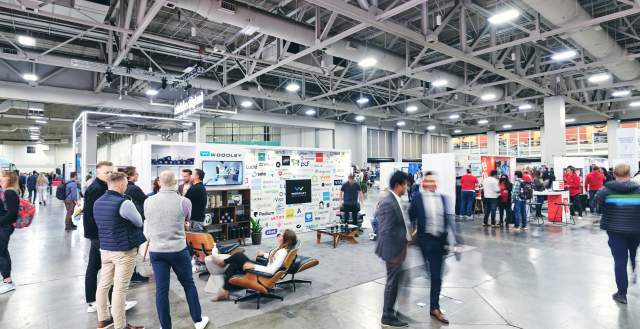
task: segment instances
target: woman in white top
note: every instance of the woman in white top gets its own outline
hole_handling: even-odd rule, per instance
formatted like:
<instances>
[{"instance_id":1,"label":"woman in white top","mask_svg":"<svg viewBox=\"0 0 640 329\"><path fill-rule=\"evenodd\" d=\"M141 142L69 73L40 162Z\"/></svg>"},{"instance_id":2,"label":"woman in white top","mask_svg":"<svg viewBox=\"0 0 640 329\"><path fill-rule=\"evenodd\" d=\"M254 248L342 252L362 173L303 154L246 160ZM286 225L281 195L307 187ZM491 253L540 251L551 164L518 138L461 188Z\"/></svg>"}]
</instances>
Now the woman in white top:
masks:
<instances>
[{"instance_id":1,"label":"woman in white top","mask_svg":"<svg viewBox=\"0 0 640 329\"><path fill-rule=\"evenodd\" d=\"M39 203L41 206L44 202L45 207L46 205L46 193L49 185L49 181L45 175L44 173L40 173L36 181L37 194L36 194L39 198Z\"/></svg>"},{"instance_id":2,"label":"woman in white top","mask_svg":"<svg viewBox=\"0 0 640 329\"><path fill-rule=\"evenodd\" d=\"M246 270L253 270L273 274L281 268L290 250L296 246L297 242L297 238L296 234L293 230L287 229L283 233L278 235L277 239L277 247L272 250L268 253L258 251L257 256L262 256L268 258L268 264L265 266L257 264L251 260L243 253L239 252L223 260L219 260L219 266L223 267L229 265L225 271L225 279L223 287L219 291L216 300L229 300L230 296L230 291L243 289L229 283L229 279L235 275L243 275Z\"/></svg>"}]
</instances>

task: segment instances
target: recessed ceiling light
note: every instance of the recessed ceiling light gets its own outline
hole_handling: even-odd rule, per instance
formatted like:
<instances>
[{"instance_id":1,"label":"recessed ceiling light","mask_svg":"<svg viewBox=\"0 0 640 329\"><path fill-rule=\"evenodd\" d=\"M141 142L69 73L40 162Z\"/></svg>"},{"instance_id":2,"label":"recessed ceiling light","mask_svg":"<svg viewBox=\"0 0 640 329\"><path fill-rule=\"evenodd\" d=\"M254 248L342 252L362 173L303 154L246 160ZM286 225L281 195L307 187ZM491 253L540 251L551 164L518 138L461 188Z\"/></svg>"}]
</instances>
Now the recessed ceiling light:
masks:
<instances>
[{"instance_id":1,"label":"recessed ceiling light","mask_svg":"<svg viewBox=\"0 0 640 329\"><path fill-rule=\"evenodd\" d=\"M106 126L103 128L107 129L111 129L111 126Z\"/></svg>"},{"instance_id":2,"label":"recessed ceiling light","mask_svg":"<svg viewBox=\"0 0 640 329\"><path fill-rule=\"evenodd\" d=\"M296 92L300 90L300 86L299 84L294 82L290 82L290 83L286 85L285 89L290 92Z\"/></svg>"},{"instance_id":3,"label":"recessed ceiling light","mask_svg":"<svg viewBox=\"0 0 640 329\"><path fill-rule=\"evenodd\" d=\"M451 114L450 116L449 114L449 119L456 120L454 119L459 119L460 117L460 115L458 114Z\"/></svg>"},{"instance_id":4,"label":"recessed ceiling light","mask_svg":"<svg viewBox=\"0 0 640 329\"><path fill-rule=\"evenodd\" d=\"M417 111L418 109L418 107L414 105L410 105L406 108L406 112L411 113L413 113Z\"/></svg>"},{"instance_id":5,"label":"recessed ceiling light","mask_svg":"<svg viewBox=\"0 0 640 329\"><path fill-rule=\"evenodd\" d=\"M38 126L33 126L28 128L31 130L38 130L41 128Z\"/></svg>"},{"instance_id":6,"label":"recessed ceiling light","mask_svg":"<svg viewBox=\"0 0 640 329\"><path fill-rule=\"evenodd\" d=\"M496 95L493 93L484 93L486 94L482 94L480 98L481 98L482 101L490 101L496 99Z\"/></svg>"},{"instance_id":7,"label":"recessed ceiling light","mask_svg":"<svg viewBox=\"0 0 640 329\"><path fill-rule=\"evenodd\" d=\"M361 105L366 104L369 102L369 98L365 97L361 96L363 97L361 97L355 101L357 102L357 103Z\"/></svg>"},{"instance_id":8,"label":"recessed ceiling light","mask_svg":"<svg viewBox=\"0 0 640 329\"><path fill-rule=\"evenodd\" d=\"M639 107L640 105L640 101L634 101L636 102L632 102L628 105L631 107Z\"/></svg>"},{"instance_id":9,"label":"recessed ceiling light","mask_svg":"<svg viewBox=\"0 0 640 329\"><path fill-rule=\"evenodd\" d=\"M452 132L456 133L460 133L463 131L459 129L457 129Z\"/></svg>"},{"instance_id":10,"label":"recessed ceiling light","mask_svg":"<svg viewBox=\"0 0 640 329\"><path fill-rule=\"evenodd\" d=\"M312 116L316 114L316 111L313 109L309 109L305 111L305 114L309 116Z\"/></svg>"},{"instance_id":11,"label":"recessed ceiling light","mask_svg":"<svg viewBox=\"0 0 640 329\"><path fill-rule=\"evenodd\" d=\"M606 73L600 73L592 75L588 78L588 80L589 82L594 83L599 83L604 82L610 79L610 74Z\"/></svg>"},{"instance_id":12,"label":"recessed ceiling light","mask_svg":"<svg viewBox=\"0 0 640 329\"><path fill-rule=\"evenodd\" d=\"M366 57L364 58L358 62L358 65L363 68L368 68L373 66L377 64L377 59L373 57Z\"/></svg>"},{"instance_id":13,"label":"recessed ceiling light","mask_svg":"<svg viewBox=\"0 0 640 329\"><path fill-rule=\"evenodd\" d=\"M631 91L629 90L615 90L617 91L613 91L611 95L614 97L625 97L630 95Z\"/></svg>"},{"instance_id":14,"label":"recessed ceiling light","mask_svg":"<svg viewBox=\"0 0 640 329\"><path fill-rule=\"evenodd\" d=\"M487 124L489 121L486 119L480 119L482 120L478 120L477 123L480 124Z\"/></svg>"},{"instance_id":15,"label":"recessed ceiling light","mask_svg":"<svg viewBox=\"0 0 640 329\"><path fill-rule=\"evenodd\" d=\"M30 139L34 140L38 140L39 138L39 136L30 136Z\"/></svg>"},{"instance_id":16,"label":"recessed ceiling light","mask_svg":"<svg viewBox=\"0 0 640 329\"><path fill-rule=\"evenodd\" d=\"M578 53L574 50L567 50L562 52L554 53L551 57L551 59L555 61L562 61L570 59L576 56L577 54Z\"/></svg>"},{"instance_id":17,"label":"recessed ceiling light","mask_svg":"<svg viewBox=\"0 0 640 329\"><path fill-rule=\"evenodd\" d=\"M510 124L505 124L502 126L505 130L506 129L512 128L512 125Z\"/></svg>"},{"instance_id":18,"label":"recessed ceiling light","mask_svg":"<svg viewBox=\"0 0 640 329\"><path fill-rule=\"evenodd\" d=\"M35 123L41 124L45 124L48 122L44 120L35 120Z\"/></svg>"},{"instance_id":19,"label":"recessed ceiling light","mask_svg":"<svg viewBox=\"0 0 640 329\"><path fill-rule=\"evenodd\" d=\"M155 96L159 93L158 90L153 89L149 89L146 91L146 95L149 96Z\"/></svg>"},{"instance_id":20,"label":"recessed ceiling light","mask_svg":"<svg viewBox=\"0 0 640 329\"><path fill-rule=\"evenodd\" d=\"M35 46L36 42L35 38L28 36L18 36L17 38L18 42L22 45L31 47Z\"/></svg>"},{"instance_id":21,"label":"recessed ceiling light","mask_svg":"<svg viewBox=\"0 0 640 329\"><path fill-rule=\"evenodd\" d=\"M30 104L28 108L28 110L37 112L41 112L44 111L44 108L38 105Z\"/></svg>"},{"instance_id":22,"label":"recessed ceiling light","mask_svg":"<svg viewBox=\"0 0 640 329\"><path fill-rule=\"evenodd\" d=\"M565 121L567 123L571 123L576 121L576 119L574 118L566 118Z\"/></svg>"},{"instance_id":23,"label":"recessed ceiling light","mask_svg":"<svg viewBox=\"0 0 640 329\"><path fill-rule=\"evenodd\" d=\"M427 130L431 131L436 129L436 126L434 125L429 125L427 128Z\"/></svg>"},{"instance_id":24,"label":"recessed ceiling light","mask_svg":"<svg viewBox=\"0 0 640 329\"><path fill-rule=\"evenodd\" d=\"M182 122L182 125L185 126L193 126L193 122Z\"/></svg>"},{"instance_id":25,"label":"recessed ceiling light","mask_svg":"<svg viewBox=\"0 0 640 329\"><path fill-rule=\"evenodd\" d=\"M355 120L360 122L365 120L365 117L363 115L359 115L355 117Z\"/></svg>"},{"instance_id":26,"label":"recessed ceiling light","mask_svg":"<svg viewBox=\"0 0 640 329\"><path fill-rule=\"evenodd\" d=\"M245 100L240 103L240 104L242 107L247 108L251 107L253 104L254 103L249 100Z\"/></svg>"},{"instance_id":27,"label":"recessed ceiling light","mask_svg":"<svg viewBox=\"0 0 640 329\"><path fill-rule=\"evenodd\" d=\"M24 75L23 73L23 79L27 81L36 81L38 80L38 76L34 74L29 73L25 73Z\"/></svg>"},{"instance_id":28,"label":"recessed ceiling light","mask_svg":"<svg viewBox=\"0 0 640 329\"><path fill-rule=\"evenodd\" d=\"M397 124L397 126L401 126L399 127L405 126L406 122L405 124L405 121L398 121Z\"/></svg>"},{"instance_id":29,"label":"recessed ceiling light","mask_svg":"<svg viewBox=\"0 0 640 329\"><path fill-rule=\"evenodd\" d=\"M527 110L532 109L533 106L531 104L525 103L526 104L522 104L518 106L518 109L521 110Z\"/></svg>"},{"instance_id":30,"label":"recessed ceiling light","mask_svg":"<svg viewBox=\"0 0 640 329\"><path fill-rule=\"evenodd\" d=\"M447 85L448 83L448 81L444 79L438 79L440 80L436 80L431 83L433 87L442 87Z\"/></svg>"},{"instance_id":31,"label":"recessed ceiling light","mask_svg":"<svg viewBox=\"0 0 640 329\"><path fill-rule=\"evenodd\" d=\"M513 20L517 18L520 14L521 13L517 10L512 8L497 13L488 18L489 23L496 25L502 24Z\"/></svg>"}]
</instances>

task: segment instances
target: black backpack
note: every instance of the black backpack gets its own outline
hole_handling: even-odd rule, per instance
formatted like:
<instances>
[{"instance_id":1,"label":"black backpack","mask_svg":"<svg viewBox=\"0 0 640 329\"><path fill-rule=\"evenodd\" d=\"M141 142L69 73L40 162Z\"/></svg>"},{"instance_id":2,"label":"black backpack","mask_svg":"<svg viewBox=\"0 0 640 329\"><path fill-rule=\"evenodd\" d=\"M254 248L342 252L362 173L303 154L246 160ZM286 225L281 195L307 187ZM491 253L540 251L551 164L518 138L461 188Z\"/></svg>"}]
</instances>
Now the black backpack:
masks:
<instances>
[{"instance_id":1,"label":"black backpack","mask_svg":"<svg viewBox=\"0 0 640 329\"><path fill-rule=\"evenodd\" d=\"M521 182L520 194L520 198L524 200L531 200L533 197L533 188L531 183L525 182Z\"/></svg>"},{"instance_id":2,"label":"black backpack","mask_svg":"<svg viewBox=\"0 0 640 329\"><path fill-rule=\"evenodd\" d=\"M61 184L57 186L55 195L57 199L63 201L65 200L67 196L66 191L67 182L63 183L61 183Z\"/></svg>"}]
</instances>

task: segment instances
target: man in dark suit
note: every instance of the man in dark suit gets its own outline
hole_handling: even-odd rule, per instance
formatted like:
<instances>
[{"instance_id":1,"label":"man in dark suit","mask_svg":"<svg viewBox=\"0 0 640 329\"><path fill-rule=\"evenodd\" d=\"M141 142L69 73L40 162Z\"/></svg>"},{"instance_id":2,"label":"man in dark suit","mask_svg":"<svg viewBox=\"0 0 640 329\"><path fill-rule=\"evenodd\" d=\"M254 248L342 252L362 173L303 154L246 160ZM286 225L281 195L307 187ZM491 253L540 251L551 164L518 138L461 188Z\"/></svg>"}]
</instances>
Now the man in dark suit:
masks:
<instances>
[{"instance_id":1,"label":"man in dark suit","mask_svg":"<svg viewBox=\"0 0 640 329\"><path fill-rule=\"evenodd\" d=\"M381 320L383 327L389 327L398 328L407 327L408 323L399 319L394 309L397 296L399 283L404 270L402 266L406 257L408 240L411 241L411 231L409 219L402 208L401 198L407 191L408 174L397 170L391 177L389 185L390 190L379 203L375 216L379 220L378 229L378 241L375 252L386 263L387 277L385 288L383 314Z\"/></svg>"},{"instance_id":2,"label":"man in dark suit","mask_svg":"<svg viewBox=\"0 0 640 329\"><path fill-rule=\"evenodd\" d=\"M417 224L417 243L423 255L427 269L430 273L430 315L442 323L449 324L448 320L440 310L439 299L442 283L442 273L444 258L447 254L448 238L452 237L455 241L455 245L459 244L461 240L456 229L453 210L445 196L437 192L437 180L434 172L426 172L421 183L422 190L416 191L413 195L409 211L409 216L412 223ZM456 251L456 258L460 260L460 255ZM448 231L452 231L452 236L448 235Z\"/></svg>"}]
</instances>

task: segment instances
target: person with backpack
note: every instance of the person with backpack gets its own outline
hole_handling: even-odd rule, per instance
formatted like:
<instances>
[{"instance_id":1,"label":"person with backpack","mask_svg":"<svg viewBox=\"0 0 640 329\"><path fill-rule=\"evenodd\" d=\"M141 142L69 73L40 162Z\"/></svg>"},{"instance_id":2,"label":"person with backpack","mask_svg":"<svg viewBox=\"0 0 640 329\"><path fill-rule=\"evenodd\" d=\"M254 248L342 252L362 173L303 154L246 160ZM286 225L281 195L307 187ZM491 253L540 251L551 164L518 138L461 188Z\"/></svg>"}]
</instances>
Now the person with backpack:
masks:
<instances>
[{"instance_id":1,"label":"person with backpack","mask_svg":"<svg viewBox=\"0 0 640 329\"><path fill-rule=\"evenodd\" d=\"M582 219L582 207L580 198L582 185L580 181L580 178L576 172L575 168L573 166L569 166L566 170L563 178L565 186L569 190L571 207L570 208L570 212L571 216L574 216L576 211L578 212L578 219Z\"/></svg>"},{"instance_id":2,"label":"person with backpack","mask_svg":"<svg viewBox=\"0 0 640 329\"><path fill-rule=\"evenodd\" d=\"M76 230L77 226L73 224L72 219L73 213L76 206L78 202L78 189L76 179L77 175L76 172L70 172L70 181L62 184L64 192L64 202L66 210L65 223L65 230L69 231L72 230ZM58 197L58 190L56 190L56 197Z\"/></svg>"},{"instance_id":3,"label":"person with backpack","mask_svg":"<svg viewBox=\"0 0 640 329\"><path fill-rule=\"evenodd\" d=\"M513 185L512 194L513 210L515 213L515 229L518 230L518 229L527 230L526 223L527 219L526 212L526 202L525 189L528 184L524 183L523 179L523 175L522 171L517 170L515 173L515 180Z\"/></svg>"},{"instance_id":4,"label":"person with backpack","mask_svg":"<svg viewBox=\"0 0 640 329\"><path fill-rule=\"evenodd\" d=\"M18 177L15 172L9 171L4 171L0 177L0 201L2 201L0 204L0 270L3 280L0 284L0 295L17 289L11 278L11 258L9 252L9 240L15 228L14 228L18 215L20 203Z\"/></svg>"}]
</instances>

